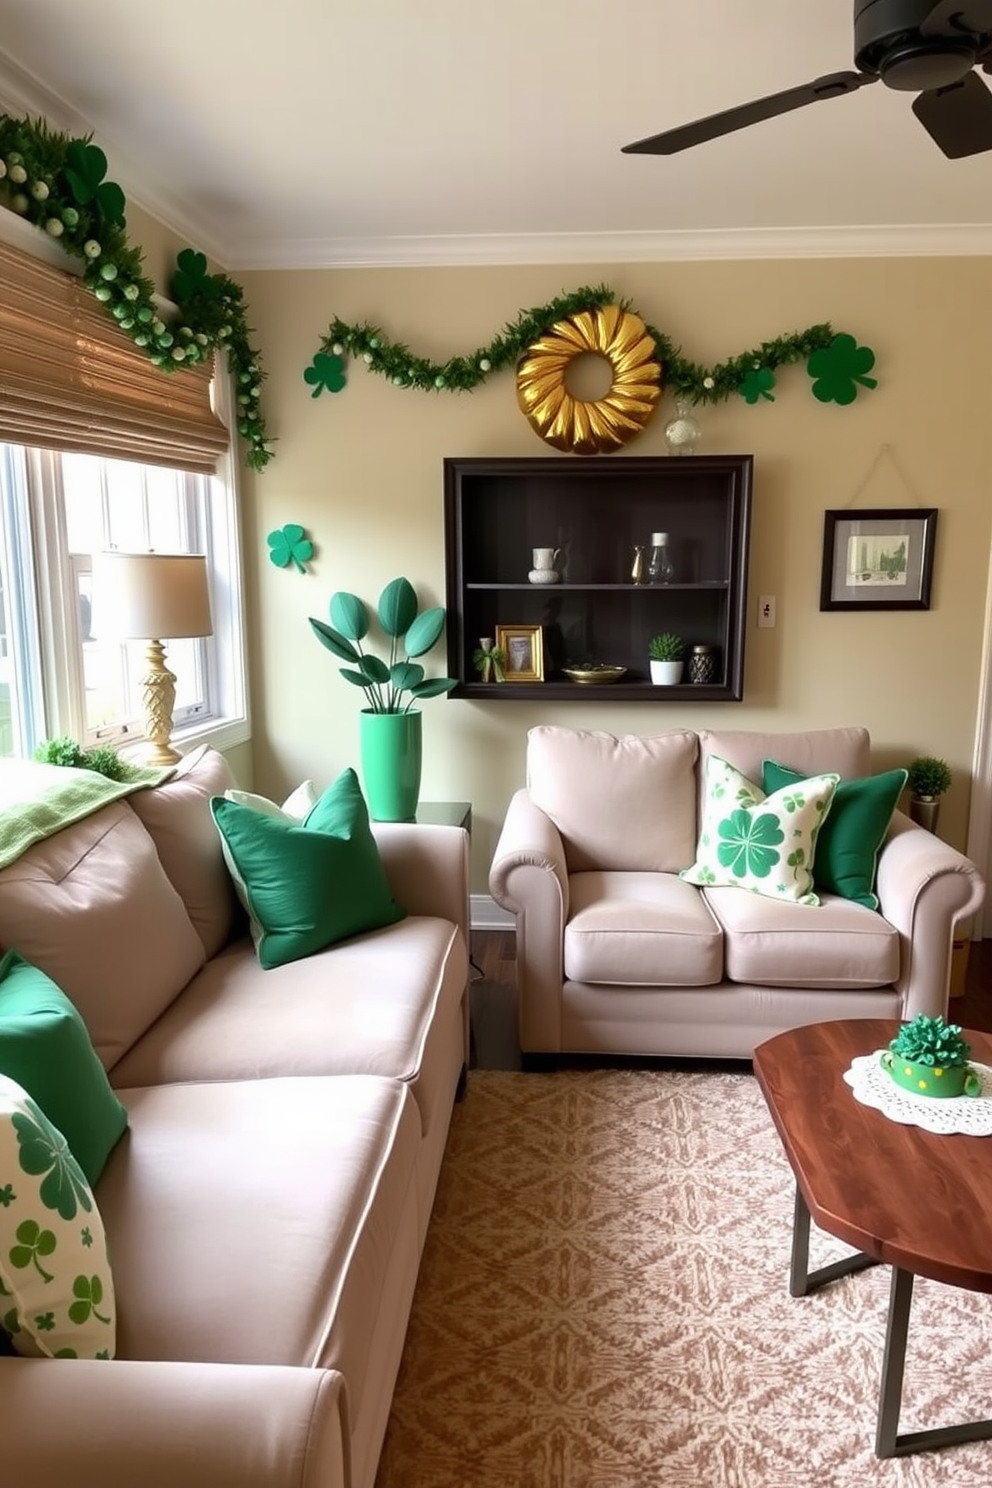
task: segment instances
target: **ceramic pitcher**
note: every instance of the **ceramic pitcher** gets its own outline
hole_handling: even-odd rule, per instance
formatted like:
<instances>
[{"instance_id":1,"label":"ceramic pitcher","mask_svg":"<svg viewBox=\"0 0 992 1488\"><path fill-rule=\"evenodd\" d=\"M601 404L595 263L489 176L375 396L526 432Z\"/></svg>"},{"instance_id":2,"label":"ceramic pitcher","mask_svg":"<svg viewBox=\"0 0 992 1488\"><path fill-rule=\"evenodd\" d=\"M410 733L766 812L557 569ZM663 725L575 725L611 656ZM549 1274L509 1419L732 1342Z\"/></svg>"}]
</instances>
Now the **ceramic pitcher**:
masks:
<instances>
[{"instance_id":1,"label":"ceramic pitcher","mask_svg":"<svg viewBox=\"0 0 992 1488\"><path fill-rule=\"evenodd\" d=\"M555 566L561 558L561 549L552 547L535 547L532 551L532 558L533 566L528 576L530 582L536 584L558 583L560 577Z\"/></svg>"}]
</instances>

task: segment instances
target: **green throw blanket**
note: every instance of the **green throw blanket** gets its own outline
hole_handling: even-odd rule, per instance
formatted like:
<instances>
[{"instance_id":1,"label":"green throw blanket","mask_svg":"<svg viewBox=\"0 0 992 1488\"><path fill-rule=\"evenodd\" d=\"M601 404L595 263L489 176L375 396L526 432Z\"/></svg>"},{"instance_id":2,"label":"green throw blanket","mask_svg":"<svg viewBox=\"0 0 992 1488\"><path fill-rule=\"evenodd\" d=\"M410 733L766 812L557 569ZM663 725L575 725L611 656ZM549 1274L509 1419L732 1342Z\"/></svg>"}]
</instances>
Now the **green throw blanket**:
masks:
<instances>
[{"instance_id":1,"label":"green throw blanket","mask_svg":"<svg viewBox=\"0 0 992 1488\"><path fill-rule=\"evenodd\" d=\"M174 766L159 768L132 766L127 781L113 781L94 771L19 759L1 759L0 764L0 868L6 867L35 843L98 810L105 805L143 788L160 784L174 773Z\"/></svg>"}]
</instances>

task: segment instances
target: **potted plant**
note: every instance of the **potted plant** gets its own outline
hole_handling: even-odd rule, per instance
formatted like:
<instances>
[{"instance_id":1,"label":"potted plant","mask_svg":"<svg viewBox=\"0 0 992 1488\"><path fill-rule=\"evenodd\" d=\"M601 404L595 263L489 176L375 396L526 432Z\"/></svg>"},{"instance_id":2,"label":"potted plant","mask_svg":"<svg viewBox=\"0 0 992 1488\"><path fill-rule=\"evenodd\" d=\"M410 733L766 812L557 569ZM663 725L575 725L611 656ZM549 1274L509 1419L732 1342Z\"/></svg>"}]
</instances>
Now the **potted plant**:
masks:
<instances>
[{"instance_id":1,"label":"potted plant","mask_svg":"<svg viewBox=\"0 0 992 1488\"><path fill-rule=\"evenodd\" d=\"M332 624L310 617L311 628L323 646L347 665L339 669L348 682L365 690L367 706L361 712L361 757L363 778L373 819L383 821L412 820L419 800L422 750L421 715L414 702L449 692L458 682L454 677L426 677L424 666L414 659L424 655L439 641L445 622L445 610L439 606L419 612L418 594L408 579L400 576L387 584L379 597L376 612L379 627L389 642L386 660L362 647L372 625L368 606L356 595L343 591L332 594L329 609Z\"/></svg>"},{"instance_id":2,"label":"potted plant","mask_svg":"<svg viewBox=\"0 0 992 1488\"><path fill-rule=\"evenodd\" d=\"M946 1024L942 1016L931 1017L921 1014L901 1026L897 1035L880 1055L880 1063L900 1088L921 1096L939 1098L952 1098L964 1095L975 1096L980 1093L981 1081L969 1064L970 1048L958 1024Z\"/></svg>"},{"instance_id":3,"label":"potted plant","mask_svg":"<svg viewBox=\"0 0 992 1488\"><path fill-rule=\"evenodd\" d=\"M681 679L684 662L685 644L682 637L674 633L660 633L650 638L648 646L651 680L656 685L668 685L677 684Z\"/></svg>"},{"instance_id":4,"label":"potted plant","mask_svg":"<svg viewBox=\"0 0 992 1488\"><path fill-rule=\"evenodd\" d=\"M952 773L945 760L932 756L918 756L907 766L907 784L911 794L909 814L915 822L931 831L935 831L939 809L939 799L948 789L952 781Z\"/></svg>"}]
</instances>

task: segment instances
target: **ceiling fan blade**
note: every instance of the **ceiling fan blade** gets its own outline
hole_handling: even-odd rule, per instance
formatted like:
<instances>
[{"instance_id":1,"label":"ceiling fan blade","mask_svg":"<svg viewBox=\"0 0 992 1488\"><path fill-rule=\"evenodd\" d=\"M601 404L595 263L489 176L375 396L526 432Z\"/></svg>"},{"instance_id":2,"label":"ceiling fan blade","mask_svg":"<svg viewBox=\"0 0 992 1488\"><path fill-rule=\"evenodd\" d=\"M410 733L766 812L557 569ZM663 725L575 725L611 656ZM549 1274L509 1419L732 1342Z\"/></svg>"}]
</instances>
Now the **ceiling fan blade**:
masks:
<instances>
[{"instance_id":1,"label":"ceiling fan blade","mask_svg":"<svg viewBox=\"0 0 992 1488\"><path fill-rule=\"evenodd\" d=\"M877 76L860 72L848 71L822 76L807 84L767 96L623 146L622 153L637 153L669 155L811 104L848 93L878 80Z\"/></svg>"},{"instance_id":2,"label":"ceiling fan blade","mask_svg":"<svg viewBox=\"0 0 992 1488\"><path fill-rule=\"evenodd\" d=\"M972 72L962 81L919 94L912 104L913 112L946 157L953 159L962 158L992 150L992 94L976 73Z\"/></svg>"},{"instance_id":3,"label":"ceiling fan blade","mask_svg":"<svg viewBox=\"0 0 992 1488\"><path fill-rule=\"evenodd\" d=\"M939 0L919 26L920 33L925 37L938 36L948 37L962 32L979 34L992 31L992 0Z\"/></svg>"}]
</instances>

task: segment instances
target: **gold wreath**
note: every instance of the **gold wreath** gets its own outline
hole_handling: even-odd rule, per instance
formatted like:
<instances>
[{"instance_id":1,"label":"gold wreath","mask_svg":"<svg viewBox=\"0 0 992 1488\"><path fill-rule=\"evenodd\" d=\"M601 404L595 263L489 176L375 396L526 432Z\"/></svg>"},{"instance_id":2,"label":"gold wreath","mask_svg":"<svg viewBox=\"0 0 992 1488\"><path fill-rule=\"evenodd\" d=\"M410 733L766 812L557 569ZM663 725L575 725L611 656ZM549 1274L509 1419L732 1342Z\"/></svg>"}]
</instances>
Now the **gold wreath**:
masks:
<instances>
[{"instance_id":1,"label":"gold wreath","mask_svg":"<svg viewBox=\"0 0 992 1488\"><path fill-rule=\"evenodd\" d=\"M621 447L646 426L661 395L661 370L655 342L638 316L613 304L580 313L559 322L529 348L517 367L517 397L519 406L538 435L556 448L581 454L608 453ZM573 397L564 386L567 369L576 356L589 353L605 356L611 366L614 381L605 396L594 402Z\"/></svg>"}]
</instances>

